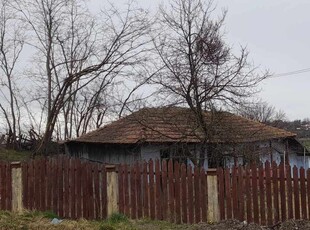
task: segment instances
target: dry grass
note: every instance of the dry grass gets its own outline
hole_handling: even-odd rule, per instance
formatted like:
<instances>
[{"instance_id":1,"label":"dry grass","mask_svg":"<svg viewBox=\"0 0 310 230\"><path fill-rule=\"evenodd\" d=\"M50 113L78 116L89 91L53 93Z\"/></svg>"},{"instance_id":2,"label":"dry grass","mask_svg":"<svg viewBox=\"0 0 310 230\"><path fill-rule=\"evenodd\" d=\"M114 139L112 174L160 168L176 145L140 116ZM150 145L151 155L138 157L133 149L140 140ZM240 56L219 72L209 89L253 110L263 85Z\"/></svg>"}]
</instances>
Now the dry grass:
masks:
<instances>
[{"instance_id":1,"label":"dry grass","mask_svg":"<svg viewBox=\"0 0 310 230\"><path fill-rule=\"evenodd\" d=\"M129 220L125 217L119 214L115 214L110 218L104 221L88 221L83 219L77 220L64 220L59 224L52 224L51 221L55 216L53 213L47 212L27 212L27 211L22 214L15 214L10 212L4 211L0 211L0 229L21 229L25 230L32 229L42 229L46 230L53 229L69 230L74 229L80 230L84 229L113 230L122 229L126 230L143 229L150 229L154 230L165 229L179 229L181 225L175 225L167 222L157 221L143 220L133 221Z\"/></svg>"}]
</instances>

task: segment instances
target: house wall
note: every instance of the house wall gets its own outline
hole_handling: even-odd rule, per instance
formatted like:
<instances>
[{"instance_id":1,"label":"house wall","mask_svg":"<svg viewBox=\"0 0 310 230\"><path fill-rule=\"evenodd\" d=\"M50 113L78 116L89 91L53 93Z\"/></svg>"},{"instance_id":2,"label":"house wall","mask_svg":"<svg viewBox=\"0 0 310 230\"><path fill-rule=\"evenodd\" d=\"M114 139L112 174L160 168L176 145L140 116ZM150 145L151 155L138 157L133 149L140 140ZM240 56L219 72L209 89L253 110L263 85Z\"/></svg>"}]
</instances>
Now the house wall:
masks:
<instances>
[{"instance_id":1,"label":"house wall","mask_svg":"<svg viewBox=\"0 0 310 230\"><path fill-rule=\"evenodd\" d=\"M118 164L122 163L131 164L137 161L141 161L140 148L128 145L111 145L99 144L79 143L75 143L67 146L67 150L70 155L81 158L111 164Z\"/></svg>"},{"instance_id":2,"label":"house wall","mask_svg":"<svg viewBox=\"0 0 310 230\"><path fill-rule=\"evenodd\" d=\"M137 161L145 161L161 159L161 150L176 146L171 144L158 144L128 145L111 145L97 144L75 143L68 143L65 148L67 152L74 156L101 162L112 164L126 163L131 164ZM267 161L271 161L270 150L272 153L272 160L279 164L284 158L284 153L286 150L286 143L282 141L273 140L270 147L270 141L255 143L259 148L258 152L260 161L264 163ZM241 148L235 145L234 148L231 146L226 146L224 153L224 166L229 167L233 167L235 163L235 159L233 155L236 154L237 158L237 164L242 165L244 164L244 157L238 153L236 149ZM307 170L310 165L310 156L305 156L296 154L296 149L289 147L288 152L289 158L289 162L292 167L295 165L299 168L304 166ZM193 144L189 146L189 148L192 154L198 157L201 146L200 144ZM204 169L208 169L207 151L205 153ZM187 159L187 164L194 165L190 159Z\"/></svg>"},{"instance_id":3,"label":"house wall","mask_svg":"<svg viewBox=\"0 0 310 230\"><path fill-rule=\"evenodd\" d=\"M288 150L286 150L286 143L283 141L272 140L274 141L271 141L271 149L270 146L270 141L267 141L256 143L258 145L259 149L259 156L260 162L264 163L267 161L271 162L272 161L276 162L279 165L284 158L284 152L288 151L287 155L288 155L290 165L292 168L295 164L298 168L302 167L305 167L305 169L308 169L310 165L309 166L310 161L310 157L308 156L299 155L296 153L296 149L292 148L289 145ZM225 166L228 167L233 167L234 165L234 157L232 156L229 156L225 157ZM243 165L243 158L242 156L238 156L238 165ZM272 153L272 157L271 159L271 154L269 153ZM304 161L305 158L305 163Z\"/></svg>"},{"instance_id":4,"label":"house wall","mask_svg":"<svg viewBox=\"0 0 310 230\"><path fill-rule=\"evenodd\" d=\"M155 159L160 159L160 150L165 146L161 145L142 145L140 149L141 149L141 159L144 161L149 161L150 159L157 160Z\"/></svg>"},{"instance_id":5,"label":"house wall","mask_svg":"<svg viewBox=\"0 0 310 230\"><path fill-rule=\"evenodd\" d=\"M291 154L289 159L290 163L291 167L292 166L296 165L298 168L305 167L303 168L307 169L309 168L310 158L309 156L305 156L305 159L304 156L302 156L295 154Z\"/></svg>"},{"instance_id":6,"label":"house wall","mask_svg":"<svg viewBox=\"0 0 310 230\"><path fill-rule=\"evenodd\" d=\"M171 144L147 144L141 146L141 159L147 161L151 159L155 160L156 159L161 159L161 154L160 156L161 151L170 147L171 147ZM201 147L201 145L199 144L194 144L189 147L191 152L191 154L198 156L199 152L198 151ZM204 169L208 169L208 161L206 152L205 153ZM190 165L194 166L193 162L189 159L187 159L187 164Z\"/></svg>"}]
</instances>

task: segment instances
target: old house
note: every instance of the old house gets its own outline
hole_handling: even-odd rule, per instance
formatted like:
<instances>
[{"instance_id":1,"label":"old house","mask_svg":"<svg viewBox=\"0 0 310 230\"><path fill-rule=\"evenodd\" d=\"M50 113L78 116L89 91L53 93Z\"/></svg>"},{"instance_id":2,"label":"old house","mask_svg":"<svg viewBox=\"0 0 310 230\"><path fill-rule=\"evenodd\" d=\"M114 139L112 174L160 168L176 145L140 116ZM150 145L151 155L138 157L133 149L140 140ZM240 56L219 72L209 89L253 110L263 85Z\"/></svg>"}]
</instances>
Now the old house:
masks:
<instances>
[{"instance_id":1,"label":"old house","mask_svg":"<svg viewBox=\"0 0 310 230\"><path fill-rule=\"evenodd\" d=\"M127 116L77 138L76 139L68 140L65 144L66 153L75 156L101 162L107 162L112 164L127 163L132 163L136 161L155 159L173 159L190 164L203 160L205 169L215 164L229 166L236 164L245 164L251 161L261 161L272 160L278 163L285 162L294 165L309 167L310 160L308 152L304 152L302 145L295 138L295 134L290 132L247 119L227 112L217 112L216 114L208 112L204 112L205 121L209 129L212 129L212 135L204 142L204 133L197 123L190 109L177 107L165 107L161 108L148 108L142 109Z\"/></svg>"}]
</instances>

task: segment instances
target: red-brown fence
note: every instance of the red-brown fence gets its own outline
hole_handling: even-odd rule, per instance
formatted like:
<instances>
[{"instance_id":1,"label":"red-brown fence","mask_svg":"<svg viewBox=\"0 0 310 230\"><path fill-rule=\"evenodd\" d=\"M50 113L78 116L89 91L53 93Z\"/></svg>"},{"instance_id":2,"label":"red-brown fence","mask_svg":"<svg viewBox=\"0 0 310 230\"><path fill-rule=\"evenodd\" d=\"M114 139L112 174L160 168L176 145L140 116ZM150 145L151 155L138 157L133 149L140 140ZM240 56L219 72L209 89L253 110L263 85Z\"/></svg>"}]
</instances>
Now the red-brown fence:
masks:
<instances>
[{"instance_id":1,"label":"red-brown fence","mask_svg":"<svg viewBox=\"0 0 310 230\"><path fill-rule=\"evenodd\" d=\"M11 174L11 170L12 166L15 166L7 162L0 162L0 207L1 210L11 210L12 208L12 191Z\"/></svg>"},{"instance_id":2,"label":"red-brown fence","mask_svg":"<svg viewBox=\"0 0 310 230\"><path fill-rule=\"evenodd\" d=\"M120 165L118 173L119 183L119 208L120 212L125 214L133 219L146 217L151 219L166 220L172 221L178 223L190 223L207 222L207 182L206 171L197 167L193 168L190 166L171 161L161 161L157 160L154 162L151 160L142 164L137 163L131 166L125 165Z\"/></svg>"},{"instance_id":3,"label":"red-brown fence","mask_svg":"<svg viewBox=\"0 0 310 230\"><path fill-rule=\"evenodd\" d=\"M298 169L295 165L292 169L289 165L278 165L273 163L266 162L264 166L262 165L258 167L255 165L243 167L235 167L231 169L217 169L219 196L220 219L229 219L233 218L243 221L243 220L269 226L288 219L310 219L310 168L306 171L302 168Z\"/></svg>"},{"instance_id":4,"label":"red-brown fence","mask_svg":"<svg viewBox=\"0 0 310 230\"><path fill-rule=\"evenodd\" d=\"M105 219L107 215L118 211L134 219L147 217L151 219L166 220L178 223L194 223L210 221L217 221L221 219L237 219L269 226L288 219L310 219L310 168L306 171L302 168L267 163L263 165L254 165L229 169L218 168L214 175L209 171L171 161L152 161L127 165L121 165L112 172L107 172L106 165L61 156L54 158L47 158L37 159L22 163L21 166L0 162L0 210L16 210L20 207L32 210L45 211L49 210L64 218ZM19 202L22 198L23 204Z\"/></svg>"},{"instance_id":5,"label":"red-brown fence","mask_svg":"<svg viewBox=\"0 0 310 230\"><path fill-rule=\"evenodd\" d=\"M76 219L80 218L93 219L103 219L107 217L107 193L106 170L105 165L84 161L77 159L58 156L57 158L44 158L22 163L23 199L23 204L26 209L44 211L48 210L52 211L61 217Z\"/></svg>"}]
</instances>

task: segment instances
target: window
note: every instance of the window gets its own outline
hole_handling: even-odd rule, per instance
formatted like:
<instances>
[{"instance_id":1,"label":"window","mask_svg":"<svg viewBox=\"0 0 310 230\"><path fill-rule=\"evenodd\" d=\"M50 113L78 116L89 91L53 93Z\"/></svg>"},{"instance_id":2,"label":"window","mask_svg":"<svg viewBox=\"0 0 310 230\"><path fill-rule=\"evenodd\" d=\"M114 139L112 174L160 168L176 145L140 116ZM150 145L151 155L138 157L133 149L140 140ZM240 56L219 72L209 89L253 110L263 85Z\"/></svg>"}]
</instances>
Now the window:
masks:
<instances>
[{"instance_id":1,"label":"window","mask_svg":"<svg viewBox=\"0 0 310 230\"><path fill-rule=\"evenodd\" d=\"M169 146L160 150L160 154L161 160L167 160L171 159L174 161L178 161L179 163L183 163L187 164L187 160L189 156L188 150L182 146L176 146L172 145L174 146Z\"/></svg>"}]
</instances>

